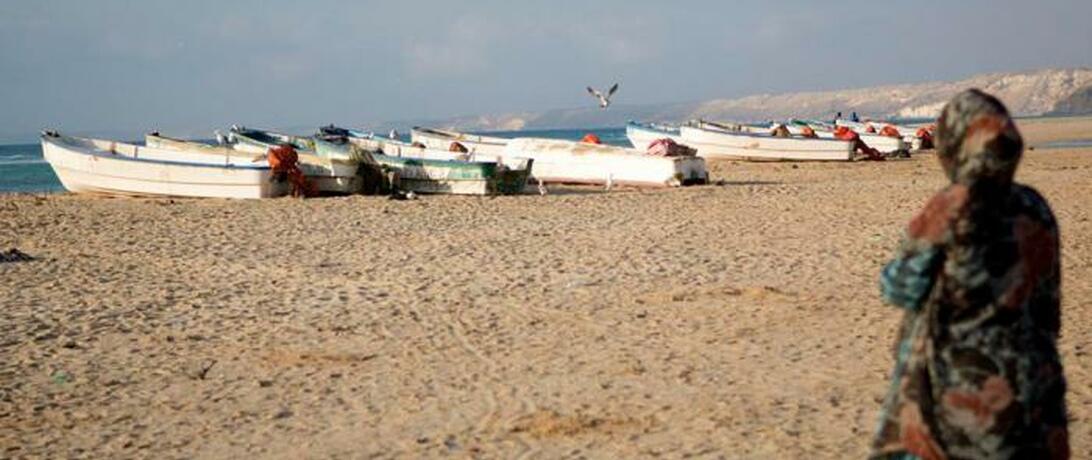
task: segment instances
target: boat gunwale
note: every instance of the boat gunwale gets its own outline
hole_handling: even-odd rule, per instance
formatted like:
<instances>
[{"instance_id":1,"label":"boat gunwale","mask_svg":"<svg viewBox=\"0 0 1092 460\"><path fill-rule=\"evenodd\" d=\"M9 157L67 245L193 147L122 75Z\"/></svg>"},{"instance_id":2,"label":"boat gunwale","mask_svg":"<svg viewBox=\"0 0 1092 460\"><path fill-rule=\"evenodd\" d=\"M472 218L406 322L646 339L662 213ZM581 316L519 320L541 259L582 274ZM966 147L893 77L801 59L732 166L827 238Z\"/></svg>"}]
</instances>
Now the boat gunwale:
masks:
<instances>
[{"instance_id":1,"label":"boat gunwale","mask_svg":"<svg viewBox=\"0 0 1092 460\"><path fill-rule=\"evenodd\" d=\"M189 162L142 158L138 156L129 156L101 149L97 147L90 147L83 145L65 142L64 139L96 141L107 142L134 147L138 153L140 149L151 149L152 147L141 146L122 142L108 141L103 139L83 138L63 135L51 136L41 135L42 142L48 142L60 148L64 148L78 154L102 159L186 167L222 169L265 170L271 170L271 166L253 165L255 166L238 165L227 163L207 163Z\"/></svg>"},{"instance_id":2,"label":"boat gunwale","mask_svg":"<svg viewBox=\"0 0 1092 460\"><path fill-rule=\"evenodd\" d=\"M498 147L505 147L507 143L513 139L500 137L458 132L459 131L452 131L435 128L419 127L413 127L411 131L411 136L415 132L442 138L449 139L454 142L465 142L477 144L481 144Z\"/></svg>"}]
</instances>

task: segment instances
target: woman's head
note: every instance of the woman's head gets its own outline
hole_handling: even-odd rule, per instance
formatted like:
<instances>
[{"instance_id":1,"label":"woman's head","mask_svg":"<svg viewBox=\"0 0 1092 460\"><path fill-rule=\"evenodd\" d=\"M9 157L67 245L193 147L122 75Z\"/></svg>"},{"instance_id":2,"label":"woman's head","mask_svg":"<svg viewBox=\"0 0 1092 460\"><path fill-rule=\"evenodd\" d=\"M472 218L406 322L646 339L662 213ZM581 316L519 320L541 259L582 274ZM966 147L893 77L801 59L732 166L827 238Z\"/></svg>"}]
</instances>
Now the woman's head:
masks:
<instances>
[{"instance_id":1,"label":"woman's head","mask_svg":"<svg viewBox=\"0 0 1092 460\"><path fill-rule=\"evenodd\" d=\"M976 89L971 89L956 95L944 108L938 121L935 140L938 157L942 166L952 182L967 185L989 182L995 185L1011 185L1023 148L1023 141L1005 106L994 97Z\"/></svg>"}]
</instances>

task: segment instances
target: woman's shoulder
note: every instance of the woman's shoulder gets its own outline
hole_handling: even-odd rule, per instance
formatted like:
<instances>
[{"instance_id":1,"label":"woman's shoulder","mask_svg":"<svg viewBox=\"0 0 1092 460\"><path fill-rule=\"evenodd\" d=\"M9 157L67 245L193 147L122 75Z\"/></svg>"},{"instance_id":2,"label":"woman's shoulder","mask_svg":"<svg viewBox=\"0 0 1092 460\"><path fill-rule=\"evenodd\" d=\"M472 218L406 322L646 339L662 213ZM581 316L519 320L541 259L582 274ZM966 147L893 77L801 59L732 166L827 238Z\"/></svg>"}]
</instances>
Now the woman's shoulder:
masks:
<instances>
[{"instance_id":1,"label":"woman's shoulder","mask_svg":"<svg viewBox=\"0 0 1092 460\"><path fill-rule=\"evenodd\" d=\"M962 185L952 184L934 194L926 203L924 207L911 221L908 228L908 237L924 240L933 243L937 243L944 239L951 228L952 222L962 214L968 202L969 194L968 188Z\"/></svg>"},{"instance_id":2,"label":"woman's shoulder","mask_svg":"<svg viewBox=\"0 0 1092 460\"><path fill-rule=\"evenodd\" d=\"M1048 227L1056 227L1056 222L1055 217L1049 204L1045 197L1033 187L1022 184L1014 184L1012 196L1018 213Z\"/></svg>"}]
</instances>

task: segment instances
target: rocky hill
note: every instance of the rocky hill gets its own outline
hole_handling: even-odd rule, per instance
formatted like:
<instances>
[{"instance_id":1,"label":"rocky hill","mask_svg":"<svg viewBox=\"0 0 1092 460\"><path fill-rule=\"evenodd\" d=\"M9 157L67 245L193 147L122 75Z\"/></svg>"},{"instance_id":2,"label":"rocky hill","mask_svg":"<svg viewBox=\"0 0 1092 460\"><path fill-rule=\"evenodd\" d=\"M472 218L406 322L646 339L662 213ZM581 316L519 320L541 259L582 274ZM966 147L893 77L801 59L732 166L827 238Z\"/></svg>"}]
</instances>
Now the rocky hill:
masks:
<instances>
[{"instance_id":1,"label":"rocky hill","mask_svg":"<svg viewBox=\"0 0 1092 460\"><path fill-rule=\"evenodd\" d=\"M1092 114L1092 86L1088 86L1057 103L1052 111L1047 114L1051 115L1066 116Z\"/></svg>"},{"instance_id":2,"label":"rocky hill","mask_svg":"<svg viewBox=\"0 0 1092 460\"><path fill-rule=\"evenodd\" d=\"M679 122L694 118L725 120L752 121L794 117L809 118L830 118L837 110L847 114L854 110L864 117L881 118L934 118L946 101L959 91L969 88L979 88L996 95L1003 100L1013 113L1020 116L1032 116L1048 114L1079 114L1092 112L1092 68L1052 69L1023 72L983 74L957 81L893 85L833 91L756 95L734 99L717 99L704 102L637 106L616 105L605 111L594 108L568 109L490 116L473 116L439 120L419 120L414 123L468 130L505 130L620 126L628 120ZM411 122L390 124L404 127Z\"/></svg>"}]
</instances>

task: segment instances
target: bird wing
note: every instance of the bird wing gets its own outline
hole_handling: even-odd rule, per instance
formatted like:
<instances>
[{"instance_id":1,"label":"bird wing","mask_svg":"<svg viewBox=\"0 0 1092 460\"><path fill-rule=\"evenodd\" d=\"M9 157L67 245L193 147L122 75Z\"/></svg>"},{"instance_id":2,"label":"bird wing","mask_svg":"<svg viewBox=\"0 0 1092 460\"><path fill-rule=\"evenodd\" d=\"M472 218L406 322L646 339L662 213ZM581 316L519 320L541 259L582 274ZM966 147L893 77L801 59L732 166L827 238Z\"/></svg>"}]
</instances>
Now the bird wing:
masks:
<instances>
[{"instance_id":1,"label":"bird wing","mask_svg":"<svg viewBox=\"0 0 1092 460\"><path fill-rule=\"evenodd\" d=\"M589 86L587 89L588 93L596 97L601 97L601 94L596 90Z\"/></svg>"},{"instance_id":2,"label":"bird wing","mask_svg":"<svg viewBox=\"0 0 1092 460\"><path fill-rule=\"evenodd\" d=\"M608 93L608 97L612 95L618 90L620 84L616 83L609 89Z\"/></svg>"}]
</instances>

